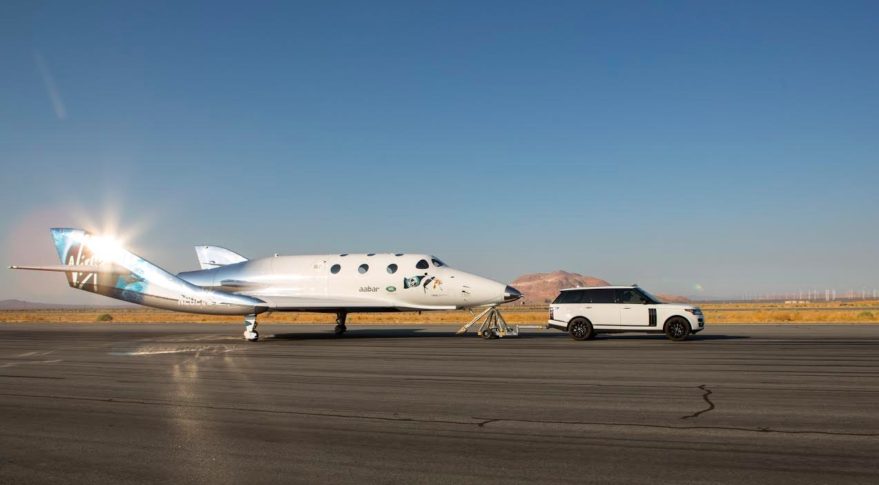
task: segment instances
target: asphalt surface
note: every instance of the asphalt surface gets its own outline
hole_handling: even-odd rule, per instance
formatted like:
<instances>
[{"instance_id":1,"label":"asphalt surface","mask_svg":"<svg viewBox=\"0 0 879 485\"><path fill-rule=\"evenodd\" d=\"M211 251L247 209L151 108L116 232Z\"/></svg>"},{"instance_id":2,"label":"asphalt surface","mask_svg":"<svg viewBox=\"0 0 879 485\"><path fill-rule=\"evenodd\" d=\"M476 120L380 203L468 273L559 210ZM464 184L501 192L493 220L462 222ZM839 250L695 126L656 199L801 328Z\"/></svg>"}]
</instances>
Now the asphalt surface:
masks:
<instances>
[{"instance_id":1,"label":"asphalt surface","mask_svg":"<svg viewBox=\"0 0 879 485\"><path fill-rule=\"evenodd\" d=\"M452 327L352 327L343 339L332 338L330 326L262 326L260 343L243 342L239 327L204 325L5 325L0 325L0 483L70 482L258 483L262 482L409 483L615 482L630 483L879 483L879 326L714 326L682 344L647 335L615 335L579 343L554 330L533 330L518 338L486 341L474 336L454 336Z\"/></svg>"}]
</instances>

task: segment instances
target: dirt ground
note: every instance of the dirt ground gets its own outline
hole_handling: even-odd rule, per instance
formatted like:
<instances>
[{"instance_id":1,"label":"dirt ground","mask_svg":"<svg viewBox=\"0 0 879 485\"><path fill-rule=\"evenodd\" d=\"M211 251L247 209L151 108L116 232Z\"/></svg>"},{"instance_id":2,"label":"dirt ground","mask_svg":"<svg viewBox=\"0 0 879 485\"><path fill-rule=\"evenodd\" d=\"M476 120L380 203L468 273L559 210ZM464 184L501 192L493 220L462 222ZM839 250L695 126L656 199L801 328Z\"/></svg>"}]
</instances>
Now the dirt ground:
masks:
<instances>
[{"instance_id":1,"label":"dirt ground","mask_svg":"<svg viewBox=\"0 0 879 485\"><path fill-rule=\"evenodd\" d=\"M823 324L842 323L879 324L879 301L850 301L795 304L754 302L738 303L695 303L703 309L707 324L740 324L819 323ZM171 322L206 323L241 323L242 317L192 314L134 307L130 308L103 308L68 310L10 310L0 311L0 323L25 323L30 322L53 323L167 323ZM464 324L476 315L466 311L441 311L437 312L408 312L351 314L348 318L348 324L390 325L395 324ZM271 313L260 315L260 322L278 324L332 324L335 315L316 313ZM546 307L508 305L501 308L504 317L510 324L542 324L546 322L548 312Z\"/></svg>"}]
</instances>

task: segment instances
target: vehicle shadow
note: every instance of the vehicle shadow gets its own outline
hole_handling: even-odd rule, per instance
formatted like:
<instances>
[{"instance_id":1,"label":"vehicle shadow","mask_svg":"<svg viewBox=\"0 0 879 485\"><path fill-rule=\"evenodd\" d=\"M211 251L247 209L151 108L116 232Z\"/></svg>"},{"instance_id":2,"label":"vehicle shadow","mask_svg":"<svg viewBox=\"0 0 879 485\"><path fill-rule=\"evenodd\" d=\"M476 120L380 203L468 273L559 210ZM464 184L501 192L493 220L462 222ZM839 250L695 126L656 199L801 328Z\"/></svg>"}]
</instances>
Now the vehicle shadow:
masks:
<instances>
[{"instance_id":1,"label":"vehicle shadow","mask_svg":"<svg viewBox=\"0 0 879 485\"><path fill-rule=\"evenodd\" d=\"M599 334L592 340L667 340L666 336L662 334L623 334L606 333ZM702 341L725 340L732 340L749 339L752 337L745 335L733 335L711 334L698 334L691 335L684 341Z\"/></svg>"}]
</instances>

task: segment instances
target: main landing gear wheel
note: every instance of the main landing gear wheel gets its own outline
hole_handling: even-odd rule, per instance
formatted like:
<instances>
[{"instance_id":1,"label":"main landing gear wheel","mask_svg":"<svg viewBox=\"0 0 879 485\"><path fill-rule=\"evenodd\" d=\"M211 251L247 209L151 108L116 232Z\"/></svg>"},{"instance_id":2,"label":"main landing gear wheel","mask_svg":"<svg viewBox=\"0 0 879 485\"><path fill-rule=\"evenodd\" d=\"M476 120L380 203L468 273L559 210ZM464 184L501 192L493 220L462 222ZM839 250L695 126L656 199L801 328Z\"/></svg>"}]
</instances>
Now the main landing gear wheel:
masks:
<instances>
[{"instance_id":1,"label":"main landing gear wheel","mask_svg":"<svg viewBox=\"0 0 879 485\"><path fill-rule=\"evenodd\" d=\"M594 336L594 332L592 324L587 319L579 317L572 320L569 325L569 335L574 339L579 341L588 340Z\"/></svg>"},{"instance_id":2,"label":"main landing gear wheel","mask_svg":"<svg viewBox=\"0 0 879 485\"><path fill-rule=\"evenodd\" d=\"M256 329L257 325L255 313L245 316L244 323L245 326L244 337L247 341L258 341L259 335Z\"/></svg>"},{"instance_id":3,"label":"main landing gear wheel","mask_svg":"<svg viewBox=\"0 0 879 485\"><path fill-rule=\"evenodd\" d=\"M673 341L683 341L688 337L691 331L689 324L686 320L680 317L674 317L668 321L665 326L665 333L668 338Z\"/></svg>"},{"instance_id":4,"label":"main landing gear wheel","mask_svg":"<svg viewBox=\"0 0 879 485\"><path fill-rule=\"evenodd\" d=\"M336 325L334 329L334 333L336 336L340 336L344 334L347 330L346 325L346 320L347 314L344 312L338 312L336 320Z\"/></svg>"},{"instance_id":5,"label":"main landing gear wheel","mask_svg":"<svg viewBox=\"0 0 879 485\"><path fill-rule=\"evenodd\" d=\"M495 330L490 328L485 330L482 333L482 337L487 340L499 338L499 336Z\"/></svg>"}]
</instances>

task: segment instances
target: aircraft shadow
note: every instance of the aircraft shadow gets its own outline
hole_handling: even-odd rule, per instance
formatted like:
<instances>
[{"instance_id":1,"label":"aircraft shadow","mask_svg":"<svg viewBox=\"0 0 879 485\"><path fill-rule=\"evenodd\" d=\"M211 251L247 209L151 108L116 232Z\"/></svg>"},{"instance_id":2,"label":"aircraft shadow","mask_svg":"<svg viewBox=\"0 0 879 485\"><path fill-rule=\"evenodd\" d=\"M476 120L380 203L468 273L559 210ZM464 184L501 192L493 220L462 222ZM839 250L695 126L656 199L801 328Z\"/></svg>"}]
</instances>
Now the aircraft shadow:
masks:
<instances>
[{"instance_id":1,"label":"aircraft shadow","mask_svg":"<svg viewBox=\"0 0 879 485\"><path fill-rule=\"evenodd\" d=\"M439 330L424 328L377 329L357 328L349 328L346 333L340 337L334 334L331 328L324 332L313 332L279 333L272 335L266 335L266 339L289 340L338 340L342 339L399 338L447 338L451 337L468 338L479 338L473 330L463 335L456 335L454 330ZM567 335L562 332L523 332L517 337L509 337L518 339L545 338L554 338Z\"/></svg>"},{"instance_id":2,"label":"aircraft shadow","mask_svg":"<svg viewBox=\"0 0 879 485\"><path fill-rule=\"evenodd\" d=\"M447 338L451 337L470 338L479 338L473 330L464 335L456 335L454 330L440 330L428 328L382 328L378 329L364 328L351 328L342 336L336 336L331 327L324 331L293 332L270 334L263 337L269 340L324 340L357 339L419 338ZM654 334L599 334L593 341L634 340L668 340L664 335ZM557 331L540 331L538 332L523 332L517 337L509 337L507 338L526 339L569 338L565 332ZM705 341L749 339L750 336L707 334L697 334L689 337L687 341Z\"/></svg>"}]
</instances>

